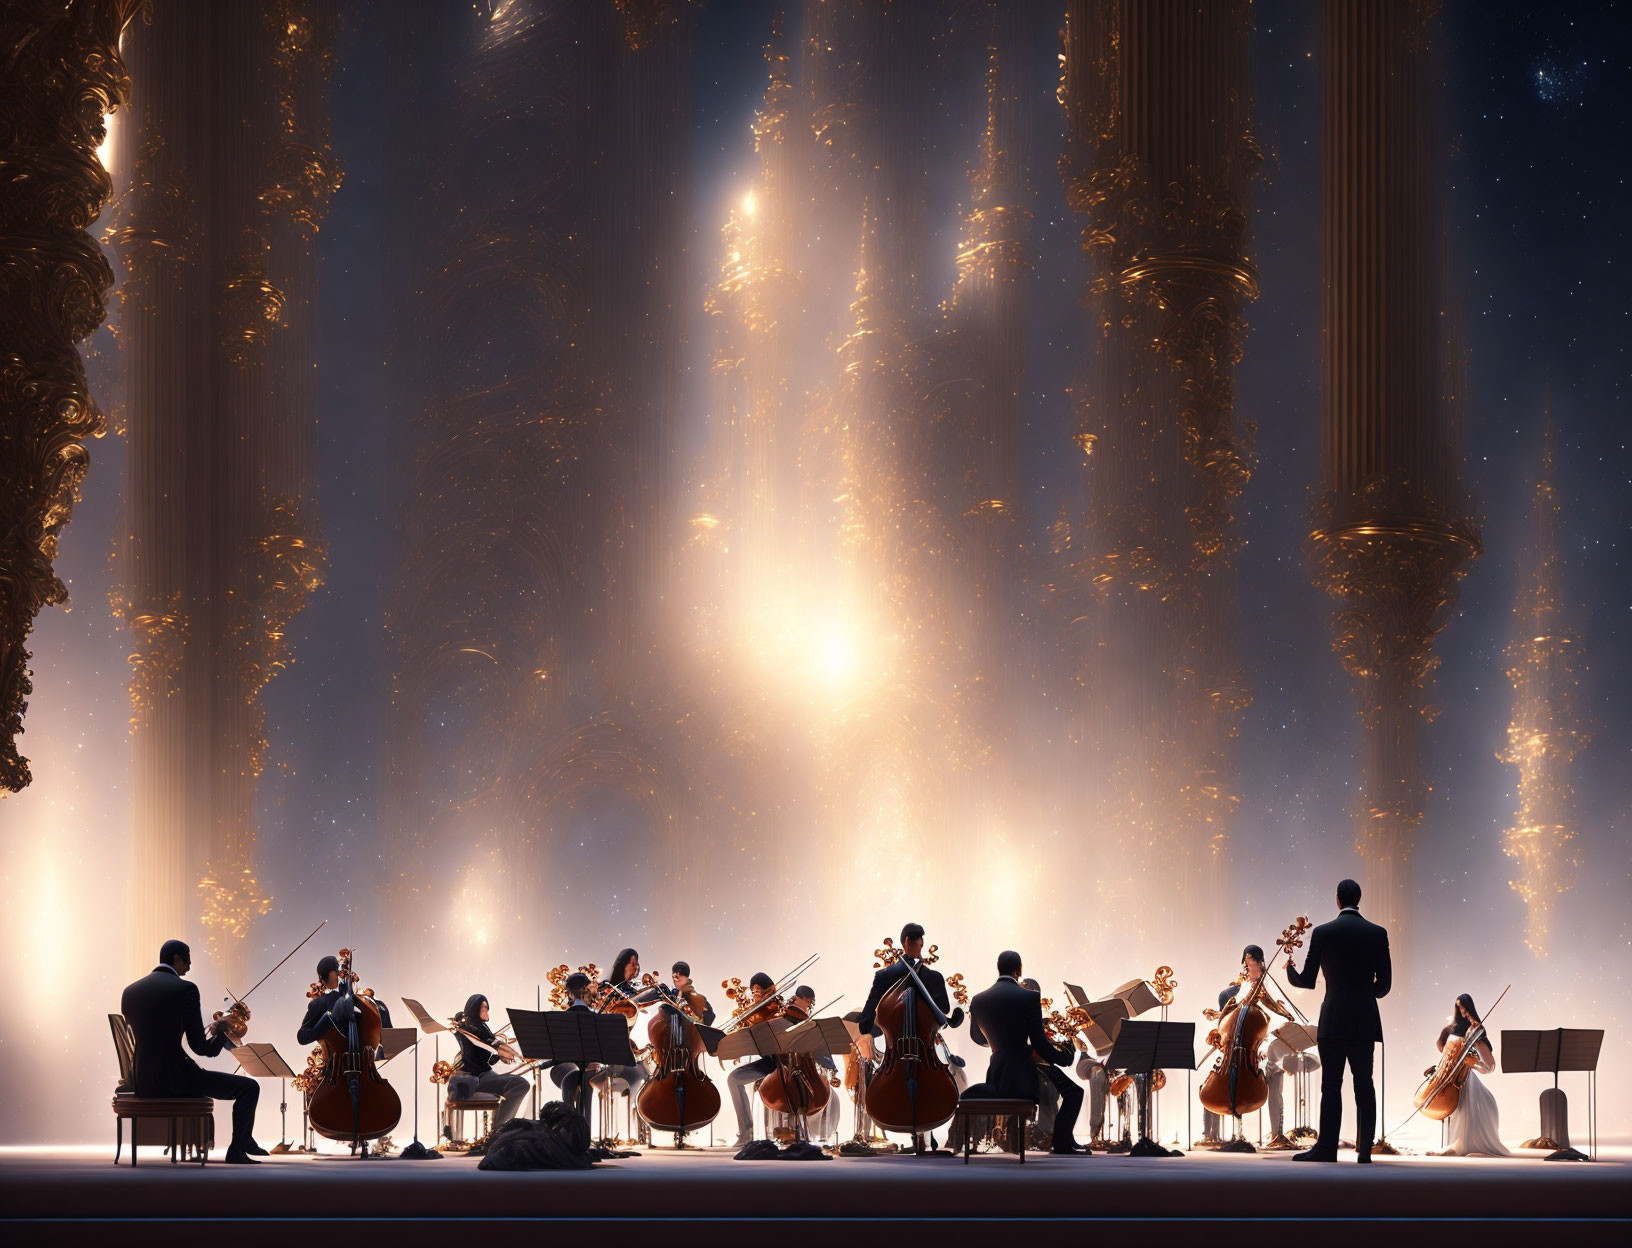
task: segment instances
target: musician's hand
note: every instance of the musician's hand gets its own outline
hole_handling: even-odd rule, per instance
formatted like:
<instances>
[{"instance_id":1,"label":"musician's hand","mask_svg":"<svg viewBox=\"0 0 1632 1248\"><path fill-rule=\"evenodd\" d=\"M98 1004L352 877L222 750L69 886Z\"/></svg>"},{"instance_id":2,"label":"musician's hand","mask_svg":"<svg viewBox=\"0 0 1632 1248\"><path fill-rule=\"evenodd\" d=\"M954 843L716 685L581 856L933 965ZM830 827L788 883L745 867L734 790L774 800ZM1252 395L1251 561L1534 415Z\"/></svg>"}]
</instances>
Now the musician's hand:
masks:
<instances>
[{"instance_id":1,"label":"musician's hand","mask_svg":"<svg viewBox=\"0 0 1632 1248\"><path fill-rule=\"evenodd\" d=\"M965 1016L964 1009L960 1006L954 1008L949 1019L951 1028L955 1029L963 1024Z\"/></svg>"}]
</instances>

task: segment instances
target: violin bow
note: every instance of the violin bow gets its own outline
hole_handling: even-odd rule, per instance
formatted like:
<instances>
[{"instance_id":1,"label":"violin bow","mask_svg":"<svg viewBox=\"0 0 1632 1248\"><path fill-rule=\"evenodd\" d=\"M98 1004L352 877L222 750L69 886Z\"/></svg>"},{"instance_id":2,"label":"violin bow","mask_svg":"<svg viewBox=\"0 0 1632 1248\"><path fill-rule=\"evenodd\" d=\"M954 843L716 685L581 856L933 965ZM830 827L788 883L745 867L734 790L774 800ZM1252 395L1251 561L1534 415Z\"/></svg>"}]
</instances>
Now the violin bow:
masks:
<instances>
[{"instance_id":1,"label":"violin bow","mask_svg":"<svg viewBox=\"0 0 1632 1248\"><path fill-rule=\"evenodd\" d=\"M232 993L229 987L227 990L228 996L234 1001L240 1003L250 995L309 941L328 921L324 919L304 938L293 948L270 970L264 975L247 991L240 997Z\"/></svg>"},{"instance_id":2,"label":"violin bow","mask_svg":"<svg viewBox=\"0 0 1632 1248\"><path fill-rule=\"evenodd\" d=\"M950 1016L941 1010L928 991L908 957L904 956L900 960L901 964L905 966L910 976L916 985L924 1000L935 1014L939 1027L950 1027Z\"/></svg>"},{"instance_id":3,"label":"violin bow","mask_svg":"<svg viewBox=\"0 0 1632 1248\"><path fill-rule=\"evenodd\" d=\"M737 1011L721 1030L729 1031L744 1018L748 1017L761 1008L766 1000L778 995L783 991L819 959L820 954L813 954L810 958L776 981L764 997Z\"/></svg>"},{"instance_id":4,"label":"violin bow","mask_svg":"<svg viewBox=\"0 0 1632 1248\"><path fill-rule=\"evenodd\" d=\"M812 1011L809 1017L789 1027L786 1034L801 1029L818 1018L821 1013L843 999L844 994L841 993L822 1006Z\"/></svg>"},{"instance_id":5,"label":"violin bow","mask_svg":"<svg viewBox=\"0 0 1632 1248\"><path fill-rule=\"evenodd\" d=\"M1445 1082L1453 1078L1458 1070L1476 1050L1479 1040L1488 1038L1488 1031L1485 1026L1486 1019L1499 1005L1511 987L1510 983L1486 1012L1467 1033L1464 1050L1453 1067L1445 1073L1444 1079L1430 1087L1421 1104L1416 1105L1412 1112L1396 1129L1397 1135L1444 1086Z\"/></svg>"}]
</instances>

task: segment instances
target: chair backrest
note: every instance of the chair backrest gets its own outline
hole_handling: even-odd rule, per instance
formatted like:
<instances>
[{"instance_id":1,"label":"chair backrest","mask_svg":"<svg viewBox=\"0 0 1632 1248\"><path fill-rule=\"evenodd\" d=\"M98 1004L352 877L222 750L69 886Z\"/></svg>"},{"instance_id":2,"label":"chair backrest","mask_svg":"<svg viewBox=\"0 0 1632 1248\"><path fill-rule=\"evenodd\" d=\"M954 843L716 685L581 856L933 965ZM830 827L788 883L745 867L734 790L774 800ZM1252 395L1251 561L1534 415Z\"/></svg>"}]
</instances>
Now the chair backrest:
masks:
<instances>
[{"instance_id":1,"label":"chair backrest","mask_svg":"<svg viewBox=\"0 0 1632 1248\"><path fill-rule=\"evenodd\" d=\"M114 1045L120 1069L120 1085L133 1088L134 1054L134 1037L132 1028L122 1014L110 1013L108 1017Z\"/></svg>"}]
</instances>

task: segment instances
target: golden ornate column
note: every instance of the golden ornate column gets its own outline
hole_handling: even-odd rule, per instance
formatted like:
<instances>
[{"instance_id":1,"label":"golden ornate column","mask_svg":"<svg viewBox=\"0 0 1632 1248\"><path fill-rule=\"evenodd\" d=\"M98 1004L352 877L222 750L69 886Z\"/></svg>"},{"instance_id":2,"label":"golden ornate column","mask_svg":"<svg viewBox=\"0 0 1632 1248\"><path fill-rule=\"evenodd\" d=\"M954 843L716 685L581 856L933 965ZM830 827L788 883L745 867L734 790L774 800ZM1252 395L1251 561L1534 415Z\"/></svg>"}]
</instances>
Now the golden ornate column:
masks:
<instances>
[{"instance_id":1,"label":"golden ornate column","mask_svg":"<svg viewBox=\"0 0 1632 1248\"><path fill-rule=\"evenodd\" d=\"M256 873L257 791L271 748L261 692L292 661L288 627L322 579L325 559L314 516L312 448L315 409L312 239L341 178L329 149L324 104L334 17L320 0L277 0L266 5L158 6L130 35L129 55L137 76L133 125L124 136L132 182L113 235L128 273L121 290L121 341L129 369L129 521L119 611L132 633L133 854L129 957L145 966L159 939L199 933L233 984L250 924L271 905Z\"/></svg>"},{"instance_id":2,"label":"golden ornate column","mask_svg":"<svg viewBox=\"0 0 1632 1248\"><path fill-rule=\"evenodd\" d=\"M112 271L88 230L100 214L112 187L97 151L106 138L104 116L128 101L129 84L119 47L121 31L140 6L137 0L16 0L0 9L0 793L20 791L32 778L17 741L32 684L26 640L40 609L67 602L67 590L52 568L58 545L90 463L83 442L106 432L102 414L90 396L76 345L102 323Z\"/></svg>"},{"instance_id":3,"label":"golden ornate column","mask_svg":"<svg viewBox=\"0 0 1632 1248\"><path fill-rule=\"evenodd\" d=\"M1071 0L1067 7L1059 98L1067 114L1067 145L1060 163L1068 204L1082 219L1082 243L1091 271L1087 300L1092 369L1076 386L1077 434L1092 482L1086 524L1056 526L1055 546L1071 553L1060 585L1088 587L1098 605L1092 681L1110 822L1129 857L1179 879L1165 916L1197 915L1204 889L1218 885L1230 820L1239 801L1230 754L1238 715L1251 700L1232 649L1234 505L1250 479L1249 430L1234 418L1233 370L1244 348L1243 306L1257 295L1256 273L1246 253L1248 181L1261 158L1251 132L1247 52L1250 6L1245 0L1200 5L1184 0Z\"/></svg>"},{"instance_id":4,"label":"golden ornate column","mask_svg":"<svg viewBox=\"0 0 1632 1248\"><path fill-rule=\"evenodd\" d=\"M1532 503L1530 540L1521 558L1521 585L1514 613L1514 639L1506 652L1515 698L1506 747L1498 757L1519 768L1519 809L1504 835L1506 852L1519 862L1519 875L1511 884L1527 904L1525 942L1537 956L1549 953L1555 899L1572 887L1577 861L1574 851L1574 794L1569 774L1573 759L1591 740L1582 723L1578 700L1583 645L1566 627L1559 598L1561 573L1558 534L1559 497L1553 482L1554 446L1550 420Z\"/></svg>"},{"instance_id":5,"label":"golden ornate column","mask_svg":"<svg viewBox=\"0 0 1632 1248\"><path fill-rule=\"evenodd\" d=\"M1336 600L1334 649L1353 684L1361 718L1363 790L1356 815L1366 913L1395 930L1396 949L1407 945L1412 895L1410 865L1430 786L1421 766L1421 726L1435 714L1425 688L1436 665L1432 642L1448 621L1459 581L1481 548L1459 481L1460 455L1453 414L1460 397L1447 370L1439 275L1435 123L1429 94L1428 29L1435 5L1417 0L1332 0L1324 10L1324 202L1323 321L1326 350L1322 424L1322 480L1308 547L1317 585Z\"/></svg>"}]
</instances>

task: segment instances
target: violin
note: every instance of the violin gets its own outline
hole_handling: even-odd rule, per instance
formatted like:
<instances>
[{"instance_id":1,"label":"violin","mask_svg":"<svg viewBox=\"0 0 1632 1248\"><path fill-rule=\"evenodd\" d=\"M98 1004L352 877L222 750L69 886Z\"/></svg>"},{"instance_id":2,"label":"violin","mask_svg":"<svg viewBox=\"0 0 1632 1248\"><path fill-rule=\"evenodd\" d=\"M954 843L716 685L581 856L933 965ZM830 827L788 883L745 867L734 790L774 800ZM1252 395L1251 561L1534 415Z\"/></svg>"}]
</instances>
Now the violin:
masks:
<instances>
[{"instance_id":1,"label":"violin","mask_svg":"<svg viewBox=\"0 0 1632 1248\"><path fill-rule=\"evenodd\" d=\"M722 981L722 988L736 1008L736 1014L724 1030L730 1031L750 1027L780 1016L787 1007L781 996L770 990L744 983L738 976Z\"/></svg>"},{"instance_id":2,"label":"violin","mask_svg":"<svg viewBox=\"0 0 1632 1248\"><path fill-rule=\"evenodd\" d=\"M339 951L341 1001L350 998L354 1003L353 1013L344 1031L331 1027L320 1038L325 1063L321 1082L312 1094L308 1114L312 1128L327 1138L348 1141L353 1147L387 1136L400 1122L402 1108L399 1096L377 1068L375 1054L380 1044L382 1025L380 1012L371 995L356 993L350 948Z\"/></svg>"},{"instance_id":3,"label":"violin","mask_svg":"<svg viewBox=\"0 0 1632 1248\"><path fill-rule=\"evenodd\" d=\"M831 1097L831 1087L821 1074L812 1055L803 1053L777 1057L777 1068L759 1082L759 1095L771 1112L787 1115L813 1115L825 1109ZM780 1018L792 1024L808 1021L810 1013L797 997L783 1008Z\"/></svg>"},{"instance_id":4,"label":"violin","mask_svg":"<svg viewBox=\"0 0 1632 1248\"><path fill-rule=\"evenodd\" d=\"M897 958L908 974L891 985L879 1001L874 1017L885 1037L885 1054L866 1085L864 1101L867 1114L883 1129L916 1135L936 1129L951 1119L956 1110L959 1095L955 1077L937 1047L940 1029L952 1023L931 997L909 958Z\"/></svg>"},{"instance_id":5,"label":"violin","mask_svg":"<svg viewBox=\"0 0 1632 1248\"><path fill-rule=\"evenodd\" d=\"M632 1027L639 1013L640 1005L634 996L635 991L657 986L659 982L656 972L646 972L639 981L629 980L620 985L605 981L601 984L597 1008L598 1012L621 1015Z\"/></svg>"},{"instance_id":6,"label":"violin","mask_svg":"<svg viewBox=\"0 0 1632 1248\"><path fill-rule=\"evenodd\" d=\"M225 1036L232 1046L242 1042L247 1034L251 1012L241 999L234 999L225 1011L214 1011L210 1025L212 1034Z\"/></svg>"},{"instance_id":7,"label":"violin","mask_svg":"<svg viewBox=\"0 0 1632 1248\"><path fill-rule=\"evenodd\" d=\"M656 1129L672 1131L682 1138L685 1132L708 1124L719 1114L722 1102L719 1091L707 1075L702 1062L708 1048L697 1026L708 1005L700 993L668 994L664 1004L647 1023L647 1035L656 1070L639 1091L636 1108L643 1120Z\"/></svg>"},{"instance_id":8,"label":"violin","mask_svg":"<svg viewBox=\"0 0 1632 1248\"><path fill-rule=\"evenodd\" d=\"M1221 1015L1218 1027L1208 1035L1209 1042L1220 1054L1199 1088L1199 1099L1204 1109L1221 1116L1242 1116L1263 1106L1268 1100L1268 1083L1263 1070L1262 1051L1269 1032L1269 1017L1259 1005L1269 981L1268 968L1276 958L1302 945L1304 935L1311 925L1307 916L1300 916L1281 933L1275 954L1264 962L1264 972L1243 999L1232 1002Z\"/></svg>"}]
</instances>

